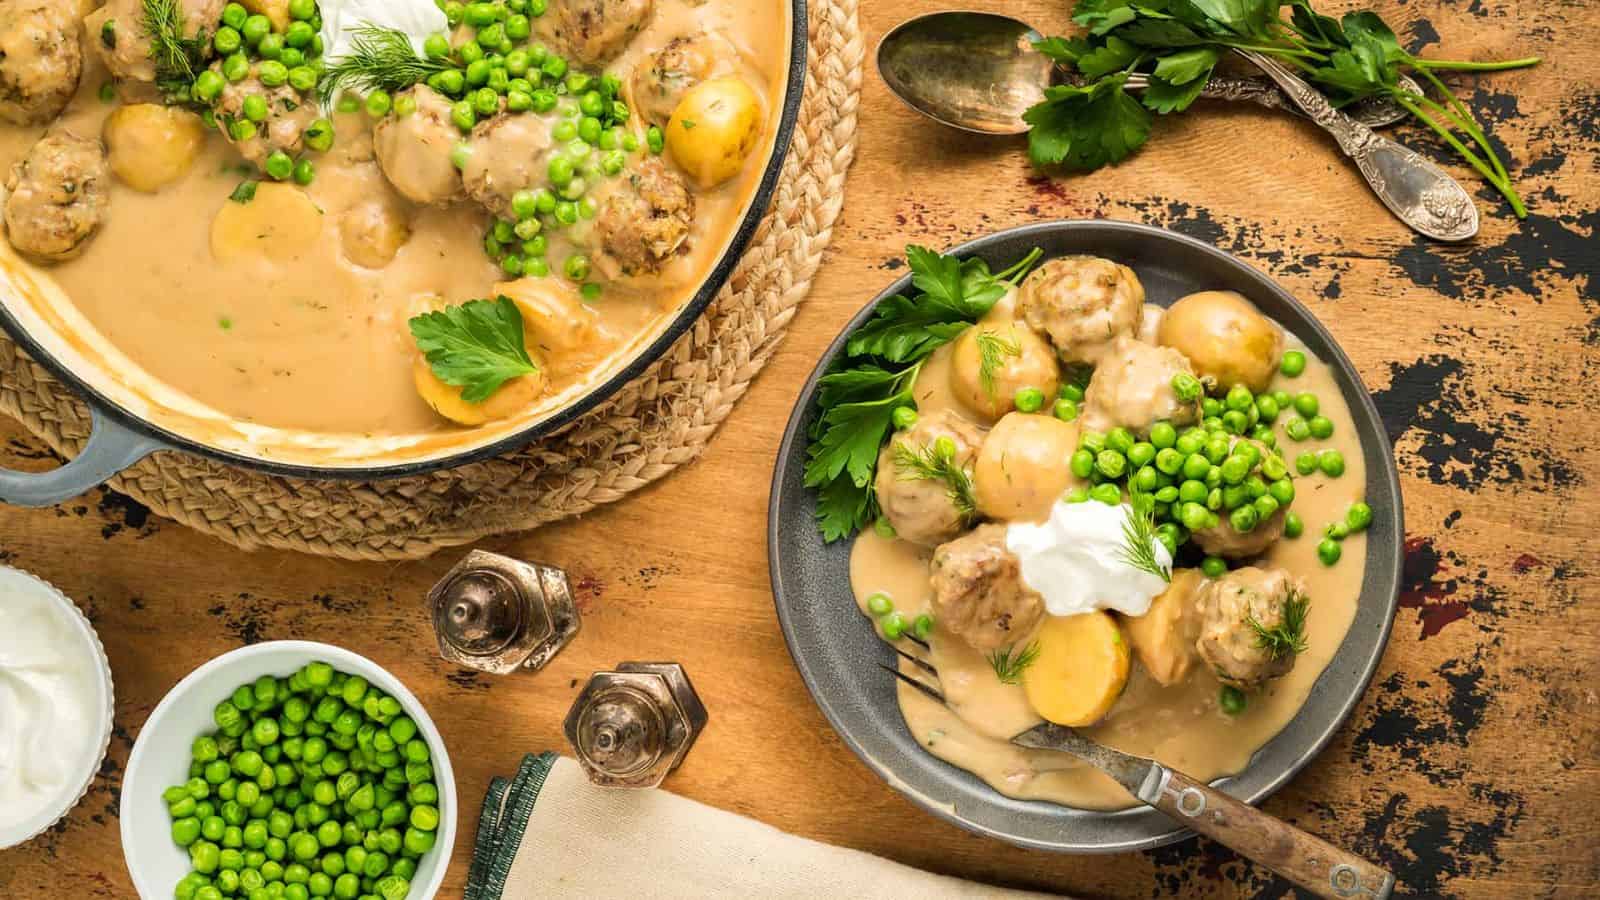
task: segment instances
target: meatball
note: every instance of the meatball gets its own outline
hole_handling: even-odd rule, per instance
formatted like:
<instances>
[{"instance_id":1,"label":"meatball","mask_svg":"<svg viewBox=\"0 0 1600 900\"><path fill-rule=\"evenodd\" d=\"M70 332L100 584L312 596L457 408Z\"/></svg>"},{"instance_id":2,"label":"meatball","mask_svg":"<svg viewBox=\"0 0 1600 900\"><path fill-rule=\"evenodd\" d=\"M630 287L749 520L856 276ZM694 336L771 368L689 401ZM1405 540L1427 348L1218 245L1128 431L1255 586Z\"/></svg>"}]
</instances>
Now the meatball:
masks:
<instances>
[{"instance_id":1,"label":"meatball","mask_svg":"<svg viewBox=\"0 0 1600 900\"><path fill-rule=\"evenodd\" d=\"M429 87L419 85L405 91L416 100L416 111L406 116L390 115L377 124L374 135L374 152L385 176L403 197L420 204L447 204L466 196L461 174L451 158L462 135L451 119L451 102Z\"/></svg>"},{"instance_id":2,"label":"meatball","mask_svg":"<svg viewBox=\"0 0 1600 900\"><path fill-rule=\"evenodd\" d=\"M0 4L0 119L15 125L34 125L48 123L61 113L76 92L83 66L78 20L71 5L60 0L3 0Z\"/></svg>"},{"instance_id":3,"label":"meatball","mask_svg":"<svg viewBox=\"0 0 1600 900\"><path fill-rule=\"evenodd\" d=\"M1281 569L1266 570L1249 567L1235 570L1203 588L1196 603L1201 619L1196 649L1201 659L1211 666L1221 681L1241 687L1255 686L1287 673L1293 668L1296 656L1303 648L1307 602L1303 582Z\"/></svg>"},{"instance_id":4,"label":"meatball","mask_svg":"<svg viewBox=\"0 0 1600 900\"><path fill-rule=\"evenodd\" d=\"M964 536L939 546L934 553L931 565L934 614L944 629L961 637L977 650L992 650L1013 644L1031 633L1044 615L1043 598L1023 582L1019 560L1006 549L1006 527L989 523Z\"/></svg>"},{"instance_id":5,"label":"meatball","mask_svg":"<svg viewBox=\"0 0 1600 900\"><path fill-rule=\"evenodd\" d=\"M112 75L118 78L136 82L153 83L158 75L152 56L153 41L145 27L144 0L108 0L105 6L83 20L91 43ZM217 29L226 0L175 0L181 16L182 38L199 40L203 35L208 38ZM203 45L209 46L209 40L200 40Z\"/></svg>"},{"instance_id":6,"label":"meatball","mask_svg":"<svg viewBox=\"0 0 1600 900\"><path fill-rule=\"evenodd\" d=\"M676 37L636 68L630 81L630 106L653 124L666 125L685 94L693 87L707 80L730 71L735 52L727 40L714 31L698 34Z\"/></svg>"},{"instance_id":7,"label":"meatball","mask_svg":"<svg viewBox=\"0 0 1600 900\"><path fill-rule=\"evenodd\" d=\"M1085 256L1070 256L1047 261L1029 276L1022 286L1018 302L1018 315L1036 330L1048 337L1066 363L1097 364L1117 337L1134 334L1141 322L1145 292L1137 276L1127 267L1102 258Z\"/></svg>"},{"instance_id":8,"label":"meatball","mask_svg":"<svg viewBox=\"0 0 1600 900\"><path fill-rule=\"evenodd\" d=\"M991 518L1012 521L1042 521L1066 491L1080 483L1070 470L1070 458L1078 446L1079 426L1050 416L1013 412L1000 419L984 439L974 467L974 491L979 511Z\"/></svg>"},{"instance_id":9,"label":"meatball","mask_svg":"<svg viewBox=\"0 0 1600 900\"><path fill-rule=\"evenodd\" d=\"M880 453L875 488L880 509L901 538L917 544L933 546L955 537L969 521L974 511L964 507L966 502L946 480L925 478L916 467L901 464L901 458L909 453L925 457L936 452L935 443L946 437L954 443L955 451L950 461L952 468L968 478L983 435L977 427L946 410L922 416L915 426L897 434Z\"/></svg>"},{"instance_id":10,"label":"meatball","mask_svg":"<svg viewBox=\"0 0 1600 900\"><path fill-rule=\"evenodd\" d=\"M78 256L108 215L110 172L103 145L99 141L81 139L65 131L56 131L39 140L24 159L13 167L6 185L8 193L4 208L4 224L9 240L17 251L45 264L64 261Z\"/></svg>"},{"instance_id":11,"label":"meatball","mask_svg":"<svg viewBox=\"0 0 1600 900\"><path fill-rule=\"evenodd\" d=\"M544 17L539 20L547 37L562 47L566 56L588 67L599 67L618 54L644 26L653 12L653 0L552 0Z\"/></svg>"},{"instance_id":12,"label":"meatball","mask_svg":"<svg viewBox=\"0 0 1600 900\"><path fill-rule=\"evenodd\" d=\"M1187 359L1176 350L1149 345L1128 336L1118 339L1096 368L1085 392L1083 424L1085 428L1103 432L1120 425L1139 435L1147 434L1154 422L1164 420L1180 427L1192 424L1200 418L1199 401L1181 402L1171 383L1178 374L1194 374Z\"/></svg>"},{"instance_id":13,"label":"meatball","mask_svg":"<svg viewBox=\"0 0 1600 900\"><path fill-rule=\"evenodd\" d=\"M613 279L654 274L683 247L689 236L694 213L694 203L682 179L656 157L650 156L643 159L631 173L604 181L593 194L598 210L591 233L596 244L596 263L602 273Z\"/></svg>"},{"instance_id":14,"label":"meatball","mask_svg":"<svg viewBox=\"0 0 1600 900\"><path fill-rule=\"evenodd\" d=\"M229 83L215 102L215 111L223 137L249 162L261 165L275 152L281 151L292 157L299 155L304 145L304 133L319 116L316 104L288 85L267 88L252 71L251 76L235 83ZM246 101L250 96L261 96L267 103L267 118L262 122L252 123L246 118L244 110ZM242 130L235 134L236 127Z\"/></svg>"},{"instance_id":15,"label":"meatball","mask_svg":"<svg viewBox=\"0 0 1600 900\"><path fill-rule=\"evenodd\" d=\"M470 156L462 170L462 177L468 194L499 218L513 221L517 218L512 209L512 199L516 193L545 183L553 141L551 131L554 120L545 116L501 114L479 124L473 131Z\"/></svg>"},{"instance_id":16,"label":"meatball","mask_svg":"<svg viewBox=\"0 0 1600 900\"><path fill-rule=\"evenodd\" d=\"M1232 559L1243 559L1257 556L1264 552L1282 536L1288 508L1280 507L1273 515L1261 521L1249 532L1240 532L1234 529L1226 514L1221 515L1218 524L1192 533L1194 540L1206 553ZM1262 459L1276 452L1260 442L1248 440L1258 451Z\"/></svg>"},{"instance_id":17,"label":"meatball","mask_svg":"<svg viewBox=\"0 0 1600 900\"><path fill-rule=\"evenodd\" d=\"M993 422L1015 408L1016 393L1026 387L1041 391L1046 400L1054 400L1059 386L1060 368L1050 347L1035 331L1023 323L1010 321L993 322L986 320L965 331L954 343L950 376L950 387L955 396L968 408Z\"/></svg>"},{"instance_id":18,"label":"meatball","mask_svg":"<svg viewBox=\"0 0 1600 900\"><path fill-rule=\"evenodd\" d=\"M1215 390L1222 392L1240 383L1258 394L1266 389L1278 367L1283 349L1282 331L1241 295L1230 291L1209 291L1186 296L1175 303L1162 318L1158 331L1158 342L1181 352L1190 360L1198 374L1211 381Z\"/></svg>"}]
</instances>

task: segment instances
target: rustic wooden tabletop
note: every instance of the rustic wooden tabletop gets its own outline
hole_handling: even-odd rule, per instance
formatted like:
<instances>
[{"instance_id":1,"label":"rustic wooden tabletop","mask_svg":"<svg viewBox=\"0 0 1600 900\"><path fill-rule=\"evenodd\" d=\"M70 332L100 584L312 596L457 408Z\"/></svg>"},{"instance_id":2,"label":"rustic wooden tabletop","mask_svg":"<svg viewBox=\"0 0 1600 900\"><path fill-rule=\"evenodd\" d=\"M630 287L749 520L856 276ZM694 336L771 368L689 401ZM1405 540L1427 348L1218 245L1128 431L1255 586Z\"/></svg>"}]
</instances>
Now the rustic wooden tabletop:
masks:
<instances>
[{"instance_id":1,"label":"rustic wooden tabletop","mask_svg":"<svg viewBox=\"0 0 1600 900\"><path fill-rule=\"evenodd\" d=\"M1359 366L1395 439L1407 510L1405 586L1393 639L1372 688L1332 745L1265 808L1391 867L1409 894L1460 898L1600 896L1600 608L1583 601L1599 587L1600 454L1588 416L1600 416L1600 81L1592 48L1600 5L1519 0L1381 0L1377 6L1410 45L1461 59L1545 55L1539 69L1459 81L1503 148L1532 210L1521 224L1483 190L1484 234L1466 247L1442 247L1414 237L1387 214L1318 131L1285 115L1213 106L1157 126L1149 147L1122 166L1085 177L1041 178L1026 165L1021 142L959 138L912 117L868 74L861 117L860 154L831 256L780 352L702 459L653 488L575 523L484 543L485 548L560 564L574 573L584 616L583 634L540 675L492 680L441 662L420 605L425 591L460 555L398 565L345 563L284 553L243 553L179 527L114 493L99 492L45 511L0 509L0 561L38 573L76 598L96 622L117 676L117 726L103 774L71 819L24 848L0 853L0 897L132 897L118 842L118 784L130 747L151 709L177 680L207 659L248 642L296 637L340 643L389 667L426 702L448 743L470 827L491 775L513 773L522 752L564 747L560 721L589 672L629 658L684 662L711 711L711 725L669 789L801 835L873 852L925 869L1002 884L1101 897L1284 897L1288 885L1205 840L1103 859L1020 851L930 818L870 773L827 726L793 668L772 611L764 544L768 482L777 445L799 385L842 324L897 270L907 241L943 247L992 229L1048 218L1114 217L1162 224L1234 252L1282 280L1323 319ZM0 465L47 469L51 455L12 422L0 423ZM901 17L939 2L863 3L868 47ZM1005 5L1051 29L1065 26L1066 2L1032 0ZM460 896L473 830L461 828L445 896ZM1414 130L1402 132L1412 145L1440 149Z\"/></svg>"}]
</instances>

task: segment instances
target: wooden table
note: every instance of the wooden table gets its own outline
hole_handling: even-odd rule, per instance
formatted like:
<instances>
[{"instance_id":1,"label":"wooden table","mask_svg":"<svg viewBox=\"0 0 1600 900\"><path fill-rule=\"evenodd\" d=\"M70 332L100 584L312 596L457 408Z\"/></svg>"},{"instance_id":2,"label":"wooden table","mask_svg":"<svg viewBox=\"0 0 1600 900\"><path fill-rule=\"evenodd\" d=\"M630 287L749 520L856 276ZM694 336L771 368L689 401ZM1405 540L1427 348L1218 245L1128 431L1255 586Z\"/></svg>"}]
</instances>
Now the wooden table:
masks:
<instances>
[{"instance_id":1,"label":"wooden table","mask_svg":"<svg viewBox=\"0 0 1600 900\"><path fill-rule=\"evenodd\" d=\"M118 782L133 739L161 695L197 664L247 642L298 637L337 642L387 665L423 699L445 733L466 810L445 895L460 895L479 798L492 775L513 772L523 751L564 748L560 721L589 672L629 658L684 662L711 711L711 724L670 789L811 838L875 852L925 869L999 883L1092 896L1282 897L1286 884L1206 841L1108 858L1054 856L1015 849L931 819L868 772L828 727L794 671L771 609L764 540L768 482L776 446L799 385L836 331L898 267L907 241L943 247L989 230L1041 219L1105 216L1160 223L1215 243L1274 274L1314 309L1360 366L1397 443L1408 517L1404 606L1376 683L1332 746L1266 808L1386 864L1418 896L1591 897L1600 892L1600 626L1596 430L1600 365L1600 84L1589 52L1600 7L1512 0L1380 2L1404 40L1459 59L1546 54L1542 68L1483 79L1470 100L1509 152L1533 214L1519 225L1484 191L1485 232L1474 245L1446 249L1414 238L1387 215L1317 131L1286 116L1216 108L1158 125L1149 148L1121 167L1086 177L1040 178L1026 165L1019 142L967 140L932 128L902 109L869 73L863 102L860 157L830 259L781 351L701 461L626 502L560 528L486 542L486 548L561 564L576 576L585 619L582 636L538 676L492 680L441 662L420 605L425 591L460 555L401 565L360 565L281 553L244 554L156 517L121 496L101 491L47 512L0 509L0 561L40 573L77 598L97 623L118 678L117 728L103 776L68 822L25 848L0 854L0 897L132 897L118 842ZM48 453L12 423L0 423L0 465L48 467ZM868 3L862 13L869 48L900 16L942 3ZM1064 26L1065 2L1008 3L1048 28Z\"/></svg>"}]
</instances>

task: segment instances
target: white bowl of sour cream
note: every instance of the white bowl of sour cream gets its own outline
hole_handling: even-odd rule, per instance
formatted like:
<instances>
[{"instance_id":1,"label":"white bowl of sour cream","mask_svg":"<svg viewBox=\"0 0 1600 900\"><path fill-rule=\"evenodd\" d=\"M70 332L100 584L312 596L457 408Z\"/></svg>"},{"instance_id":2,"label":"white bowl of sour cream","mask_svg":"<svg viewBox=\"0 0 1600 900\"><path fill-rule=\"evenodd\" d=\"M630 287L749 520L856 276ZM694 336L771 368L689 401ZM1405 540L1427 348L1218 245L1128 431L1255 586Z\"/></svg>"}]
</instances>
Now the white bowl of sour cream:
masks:
<instances>
[{"instance_id":1,"label":"white bowl of sour cream","mask_svg":"<svg viewBox=\"0 0 1600 900\"><path fill-rule=\"evenodd\" d=\"M50 584L21 571L0 566L0 850L26 842L58 822L83 798L103 762L111 735L114 703L111 670L97 633L73 602Z\"/></svg>"}]
</instances>

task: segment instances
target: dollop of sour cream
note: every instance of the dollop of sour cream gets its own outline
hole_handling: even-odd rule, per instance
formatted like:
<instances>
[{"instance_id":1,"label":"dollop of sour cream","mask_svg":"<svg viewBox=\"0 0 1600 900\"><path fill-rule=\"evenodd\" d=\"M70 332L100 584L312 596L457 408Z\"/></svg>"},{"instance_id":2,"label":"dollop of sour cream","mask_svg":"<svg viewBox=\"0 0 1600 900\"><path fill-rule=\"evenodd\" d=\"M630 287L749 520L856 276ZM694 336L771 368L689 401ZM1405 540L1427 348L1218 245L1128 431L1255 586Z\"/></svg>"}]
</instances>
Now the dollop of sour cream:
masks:
<instances>
[{"instance_id":1,"label":"dollop of sour cream","mask_svg":"<svg viewBox=\"0 0 1600 900\"><path fill-rule=\"evenodd\" d=\"M69 799L64 795L81 787L88 768L93 765L104 723L99 682L102 678L94 649L56 597L39 589L37 583L15 572L0 570L0 831L29 821Z\"/></svg>"},{"instance_id":2,"label":"dollop of sour cream","mask_svg":"<svg viewBox=\"0 0 1600 900\"><path fill-rule=\"evenodd\" d=\"M1074 503L1057 501L1043 524L1018 523L1007 526L1006 547L1020 560L1022 580L1042 597L1047 611L1053 616L1071 616L1108 608L1130 616L1146 615L1154 598L1167 589L1166 579L1128 563L1125 529L1135 511L1127 504L1114 506L1091 500ZM1170 574L1173 558L1163 543L1152 538L1155 561Z\"/></svg>"},{"instance_id":3,"label":"dollop of sour cream","mask_svg":"<svg viewBox=\"0 0 1600 900\"><path fill-rule=\"evenodd\" d=\"M416 53L423 56L425 39L434 34L449 34L449 24L444 12L434 0L320 0L320 8L323 18L324 59L331 64L347 57L352 52L357 32L364 27L372 26L401 32L409 37Z\"/></svg>"}]
</instances>

